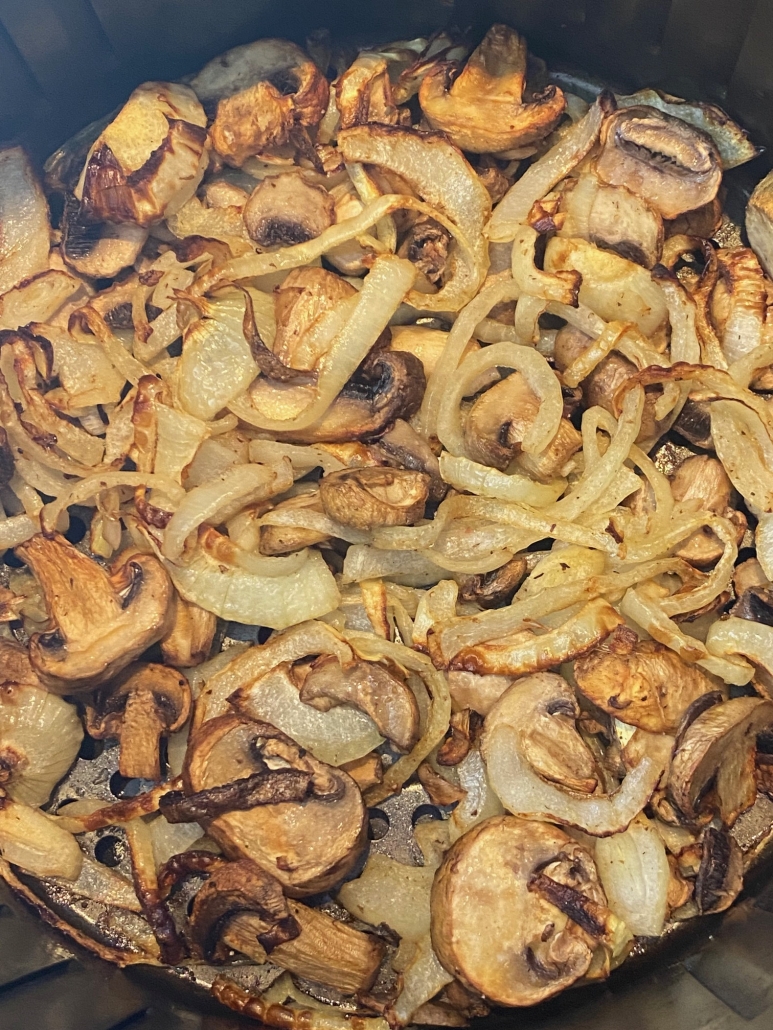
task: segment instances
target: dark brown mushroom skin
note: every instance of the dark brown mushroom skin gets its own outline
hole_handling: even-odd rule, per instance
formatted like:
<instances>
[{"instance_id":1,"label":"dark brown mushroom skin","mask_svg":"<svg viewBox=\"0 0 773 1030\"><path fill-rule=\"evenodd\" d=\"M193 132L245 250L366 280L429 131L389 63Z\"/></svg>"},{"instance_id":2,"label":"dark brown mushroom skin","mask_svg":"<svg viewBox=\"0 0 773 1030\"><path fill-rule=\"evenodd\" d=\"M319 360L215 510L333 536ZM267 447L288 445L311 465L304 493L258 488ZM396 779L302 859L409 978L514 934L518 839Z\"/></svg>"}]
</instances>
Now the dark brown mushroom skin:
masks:
<instances>
[{"instance_id":1,"label":"dark brown mushroom skin","mask_svg":"<svg viewBox=\"0 0 773 1030\"><path fill-rule=\"evenodd\" d=\"M189 794L179 791L170 792L160 799L159 809L169 823L203 822L230 811L246 811L258 805L301 802L313 793L311 774L296 769L281 769L271 770L267 769L236 780L231 783L209 788Z\"/></svg>"},{"instance_id":2,"label":"dark brown mushroom skin","mask_svg":"<svg viewBox=\"0 0 773 1030\"><path fill-rule=\"evenodd\" d=\"M303 243L318 236L335 222L335 203L333 197L322 187L308 182L301 176L294 173L285 173L278 176L267 177L256 187L244 208L243 217L248 234L260 247L266 249Z\"/></svg>"},{"instance_id":3,"label":"dark brown mushroom skin","mask_svg":"<svg viewBox=\"0 0 773 1030\"><path fill-rule=\"evenodd\" d=\"M526 576L528 569L526 557L518 555L499 568L488 573L459 576L459 600L477 603L484 609L495 608L509 601Z\"/></svg>"},{"instance_id":4,"label":"dark brown mushroom skin","mask_svg":"<svg viewBox=\"0 0 773 1030\"><path fill-rule=\"evenodd\" d=\"M723 911L731 905L741 890L743 883L743 852L731 834L726 829L709 826L703 831L701 860L695 885L694 896L700 914Z\"/></svg>"},{"instance_id":5,"label":"dark brown mushroom skin","mask_svg":"<svg viewBox=\"0 0 773 1030\"><path fill-rule=\"evenodd\" d=\"M429 501L439 503L447 493L448 486L442 479L438 460L427 441L416 432L409 423L402 419L397 419L380 437L371 449L375 456L386 464L426 473L429 477Z\"/></svg>"}]
</instances>

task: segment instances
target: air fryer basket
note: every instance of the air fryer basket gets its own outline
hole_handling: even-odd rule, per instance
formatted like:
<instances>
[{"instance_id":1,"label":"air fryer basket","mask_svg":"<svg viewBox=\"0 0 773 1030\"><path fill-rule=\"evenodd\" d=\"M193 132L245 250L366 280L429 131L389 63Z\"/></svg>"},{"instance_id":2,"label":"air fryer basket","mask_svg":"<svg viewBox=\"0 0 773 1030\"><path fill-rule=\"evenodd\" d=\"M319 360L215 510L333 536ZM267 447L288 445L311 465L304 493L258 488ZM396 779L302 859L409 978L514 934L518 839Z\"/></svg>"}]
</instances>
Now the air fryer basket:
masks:
<instances>
[{"instance_id":1,"label":"air fryer basket","mask_svg":"<svg viewBox=\"0 0 773 1030\"><path fill-rule=\"evenodd\" d=\"M649 84L686 97L717 102L749 130L757 143L773 146L773 0L417 0L377 4L363 0L330 0L325 4L291 0L0 0L0 139L20 141L40 161L82 126L117 106L138 82L151 78L172 79L191 72L220 51L261 36L283 35L302 43L308 31L326 26L336 39L375 42L424 34L449 24L483 30L495 20L516 26L569 88L587 89L602 81L628 91ZM748 878L743 899L723 918L705 918L617 972L607 984L566 993L533 1011L497 1011L478 1025L487 1030L517 1025L525 1030L660 1030L672 1023L682 1030L773 1030L773 860L769 854ZM229 1030L245 1024L216 1007L202 988L174 981L165 973L136 967L126 972L109 967L43 925L42 920L0 884L0 1030L117 1030L126 1027L152 1030ZM411 844L411 813L424 799L418 795L393 802L390 833L374 845L394 855ZM766 171L765 155L730 178L730 214L739 220L749 188ZM749 820L749 833L773 823L772 803Z\"/></svg>"}]
</instances>

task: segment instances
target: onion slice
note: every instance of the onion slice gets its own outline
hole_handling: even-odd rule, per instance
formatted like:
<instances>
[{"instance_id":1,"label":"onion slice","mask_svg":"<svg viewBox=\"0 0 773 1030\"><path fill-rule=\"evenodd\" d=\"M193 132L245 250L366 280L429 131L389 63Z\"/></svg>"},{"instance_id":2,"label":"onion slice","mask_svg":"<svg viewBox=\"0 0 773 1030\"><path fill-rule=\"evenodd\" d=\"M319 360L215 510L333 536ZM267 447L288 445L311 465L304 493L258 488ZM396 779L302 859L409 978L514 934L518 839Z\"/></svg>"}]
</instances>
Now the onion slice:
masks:
<instances>
[{"instance_id":1,"label":"onion slice","mask_svg":"<svg viewBox=\"0 0 773 1030\"><path fill-rule=\"evenodd\" d=\"M626 925L633 934L639 936L659 936L663 929L668 907L667 897L670 878L670 869L663 841L656 829L645 817L641 815L625 831L597 841L594 854L595 862L610 908Z\"/></svg>"},{"instance_id":2,"label":"onion slice","mask_svg":"<svg viewBox=\"0 0 773 1030\"><path fill-rule=\"evenodd\" d=\"M60 877L66 880L77 880L81 871L83 855L74 836L39 810L4 797L0 802L0 854L4 860L35 876L42 877Z\"/></svg>"}]
</instances>

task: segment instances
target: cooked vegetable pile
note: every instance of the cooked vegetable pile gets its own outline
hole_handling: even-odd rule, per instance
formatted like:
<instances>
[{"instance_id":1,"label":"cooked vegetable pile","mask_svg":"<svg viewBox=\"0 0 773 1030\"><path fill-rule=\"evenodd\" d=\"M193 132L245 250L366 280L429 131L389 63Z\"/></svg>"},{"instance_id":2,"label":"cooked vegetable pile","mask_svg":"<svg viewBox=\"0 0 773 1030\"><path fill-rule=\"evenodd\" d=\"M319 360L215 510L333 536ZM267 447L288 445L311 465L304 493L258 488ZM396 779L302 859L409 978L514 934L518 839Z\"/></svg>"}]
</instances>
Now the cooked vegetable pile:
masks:
<instances>
[{"instance_id":1,"label":"cooked vegetable pile","mask_svg":"<svg viewBox=\"0 0 773 1030\"><path fill-rule=\"evenodd\" d=\"M493 1005L530 1006L574 984L607 977L639 939L732 904L755 852L740 847L734 825L773 781L773 177L757 186L747 211L748 246L728 246L722 175L758 152L721 110L649 91L586 101L558 88L515 30L495 24L476 48L446 33L346 55L319 33L304 51L290 41L262 40L222 55L185 83L144 83L112 118L87 129L48 160L44 187L20 148L0 152L0 548L9 553L0 595L0 873L29 897L41 883L123 915L103 953L116 961L223 967L212 989L223 1003L277 1027L384 1029L415 1023L461 1026ZM407 865L368 845L369 810L408 786L443 817L414 827L424 864ZM132 797L51 797L90 740L105 740ZM108 827L127 846L131 868L94 859L84 843ZM265 628L258 644L219 651L226 622ZM263 993L244 987L244 964L268 971Z\"/></svg>"}]
</instances>

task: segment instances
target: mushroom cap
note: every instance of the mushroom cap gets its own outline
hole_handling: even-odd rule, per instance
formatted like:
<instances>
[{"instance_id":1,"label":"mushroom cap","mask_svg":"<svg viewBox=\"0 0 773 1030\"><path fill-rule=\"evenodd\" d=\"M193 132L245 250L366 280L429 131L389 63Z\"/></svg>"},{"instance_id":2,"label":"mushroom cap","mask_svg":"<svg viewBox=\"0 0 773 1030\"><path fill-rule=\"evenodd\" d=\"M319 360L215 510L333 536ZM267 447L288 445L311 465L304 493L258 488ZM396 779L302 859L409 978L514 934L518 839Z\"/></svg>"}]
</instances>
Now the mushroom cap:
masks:
<instances>
[{"instance_id":1,"label":"mushroom cap","mask_svg":"<svg viewBox=\"0 0 773 1030\"><path fill-rule=\"evenodd\" d=\"M702 206L715 198L722 178L721 158L710 135L679 119L644 105L620 110L608 117L602 126L601 135L602 150L595 165L600 178L612 185L623 185L650 203L664 218L671 219L682 213Z\"/></svg>"},{"instance_id":2,"label":"mushroom cap","mask_svg":"<svg viewBox=\"0 0 773 1030\"><path fill-rule=\"evenodd\" d=\"M476 153L494 153L528 145L544 139L554 128L564 113L566 102L562 90L551 85L530 101L523 103L527 58L525 41L516 31L501 23L492 27L468 60L466 66L454 81L457 65L441 61L425 75L420 86L419 97L423 113L432 127L444 131L460 149Z\"/></svg>"},{"instance_id":3,"label":"mushroom cap","mask_svg":"<svg viewBox=\"0 0 773 1030\"><path fill-rule=\"evenodd\" d=\"M335 201L324 187L307 182L303 176L290 172L274 176L270 176L262 180L254 190L244 208L243 216L248 235L262 248L299 244L315 238L335 222Z\"/></svg>"},{"instance_id":4,"label":"mushroom cap","mask_svg":"<svg viewBox=\"0 0 773 1030\"><path fill-rule=\"evenodd\" d=\"M152 705L163 733L171 733L181 728L189 717L191 708L191 691L186 677L174 668L154 663L142 663L128 667L109 687L97 691L91 704L86 705L88 731L91 736L100 739L121 736L123 711L130 696L142 693L152 697Z\"/></svg>"},{"instance_id":5,"label":"mushroom cap","mask_svg":"<svg viewBox=\"0 0 773 1030\"><path fill-rule=\"evenodd\" d=\"M365 468L345 469L330 474L320 479L320 498L327 515L345 525L360 529L370 529L383 526L403 526L412 525L422 518L429 494L429 475L417 471L374 466Z\"/></svg>"},{"instance_id":6,"label":"mushroom cap","mask_svg":"<svg viewBox=\"0 0 773 1030\"><path fill-rule=\"evenodd\" d=\"M112 678L167 632L172 615L172 587L168 575L155 557L132 552L126 557L119 556L112 568L112 575L57 534L48 537L39 534L17 547L17 553L30 567L41 585L53 628L50 632L33 634L30 643L30 661L44 685L55 692L70 694L91 690Z\"/></svg>"},{"instance_id":7,"label":"mushroom cap","mask_svg":"<svg viewBox=\"0 0 773 1030\"><path fill-rule=\"evenodd\" d=\"M339 795L335 800L311 798L301 803L277 803L221 815L209 822L208 831L231 857L249 858L279 880L290 896L301 897L327 890L351 872L367 840L367 812L356 784L346 773L325 765L299 749L294 743L272 728L230 714L209 720L198 732L189 746L183 771L187 791L199 791L247 776L256 769L256 742L267 739L261 750L264 759L280 750L291 766L309 769L315 776L326 777Z\"/></svg>"},{"instance_id":8,"label":"mushroom cap","mask_svg":"<svg viewBox=\"0 0 773 1030\"><path fill-rule=\"evenodd\" d=\"M673 756L668 781L668 795L687 820L699 820L706 809L720 815L724 826L732 826L738 816L752 805L756 796L755 765L756 738L759 733L773 724L773 702L756 697L738 697L713 706L698 716L685 731ZM704 793L713 782L712 794Z\"/></svg>"},{"instance_id":9,"label":"mushroom cap","mask_svg":"<svg viewBox=\"0 0 773 1030\"><path fill-rule=\"evenodd\" d=\"M483 822L461 837L448 851L436 875L431 895L432 943L441 964L467 987L501 1005L530 1006L554 995L582 977L589 968L595 947L595 940L541 895L528 889L530 881L545 868L554 866L581 870L583 882L575 888L594 902L605 902L590 855L559 828L510 816L497 816Z\"/></svg>"}]
</instances>

